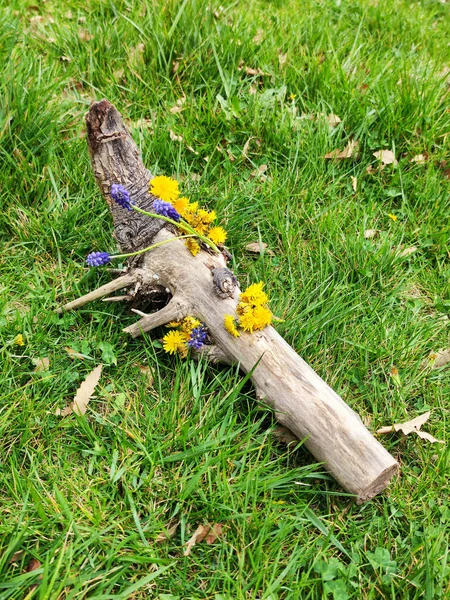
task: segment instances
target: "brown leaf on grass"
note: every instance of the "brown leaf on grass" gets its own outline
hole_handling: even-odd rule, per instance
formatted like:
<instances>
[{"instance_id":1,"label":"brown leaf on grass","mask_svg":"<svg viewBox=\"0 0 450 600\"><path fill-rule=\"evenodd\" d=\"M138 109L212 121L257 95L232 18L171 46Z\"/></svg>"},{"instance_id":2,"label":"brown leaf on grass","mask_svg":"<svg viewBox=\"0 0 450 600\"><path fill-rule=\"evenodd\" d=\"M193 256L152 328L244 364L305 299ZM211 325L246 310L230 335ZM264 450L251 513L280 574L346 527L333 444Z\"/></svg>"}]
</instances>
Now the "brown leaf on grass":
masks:
<instances>
[{"instance_id":1,"label":"brown leaf on grass","mask_svg":"<svg viewBox=\"0 0 450 600\"><path fill-rule=\"evenodd\" d=\"M331 114L324 116L325 121L329 124L329 126L333 128L337 127L342 121L340 117L334 114Z\"/></svg>"},{"instance_id":2,"label":"brown leaf on grass","mask_svg":"<svg viewBox=\"0 0 450 600\"><path fill-rule=\"evenodd\" d=\"M65 347L65 350L71 359L77 359L84 360L86 356L81 353L77 352L73 349L69 347Z\"/></svg>"},{"instance_id":3,"label":"brown leaf on grass","mask_svg":"<svg viewBox=\"0 0 450 600\"><path fill-rule=\"evenodd\" d=\"M34 363L35 365L34 372L38 373L39 372L47 371L49 370L50 362L48 357L43 357L35 360Z\"/></svg>"},{"instance_id":4,"label":"brown leaf on grass","mask_svg":"<svg viewBox=\"0 0 450 600\"><path fill-rule=\"evenodd\" d=\"M180 135L178 135L171 130L169 128L169 135L171 140L174 141L181 142L183 139L184 138Z\"/></svg>"},{"instance_id":5,"label":"brown leaf on grass","mask_svg":"<svg viewBox=\"0 0 450 600\"><path fill-rule=\"evenodd\" d=\"M428 357L429 362L433 369L439 368L446 365L446 364L450 363L450 348L448 349L444 349L432 354Z\"/></svg>"},{"instance_id":6,"label":"brown leaf on grass","mask_svg":"<svg viewBox=\"0 0 450 600\"><path fill-rule=\"evenodd\" d=\"M200 525L191 537L186 543L186 547L183 553L184 556L189 556L193 547L198 543L202 542L206 537L206 543L211 544L221 535L223 526L220 524L215 524L211 526L208 524L205 525Z\"/></svg>"},{"instance_id":7,"label":"brown leaf on grass","mask_svg":"<svg viewBox=\"0 0 450 600\"><path fill-rule=\"evenodd\" d=\"M177 522L170 526L164 531L159 534L155 540L155 543L163 543L173 538L175 535L180 524L180 521L177 521Z\"/></svg>"},{"instance_id":8,"label":"brown leaf on grass","mask_svg":"<svg viewBox=\"0 0 450 600\"><path fill-rule=\"evenodd\" d=\"M427 160L426 156L424 154L420 154L411 158L409 162L412 163L421 164L425 164Z\"/></svg>"},{"instance_id":9,"label":"brown leaf on grass","mask_svg":"<svg viewBox=\"0 0 450 600\"><path fill-rule=\"evenodd\" d=\"M257 76L255 75L261 76L265 76L269 74L267 74L259 68L255 69L256 68L246 67L244 69L246 74L250 76Z\"/></svg>"},{"instance_id":10,"label":"brown leaf on grass","mask_svg":"<svg viewBox=\"0 0 450 600\"><path fill-rule=\"evenodd\" d=\"M287 53L281 53L281 51L278 55L279 64L282 69L286 63L287 59Z\"/></svg>"},{"instance_id":11,"label":"brown leaf on grass","mask_svg":"<svg viewBox=\"0 0 450 600\"><path fill-rule=\"evenodd\" d=\"M273 431L273 436L280 442L285 444L289 447L290 445L294 445L298 444L299 440L293 433L291 430L283 426L276 426Z\"/></svg>"},{"instance_id":12,"label":"brown leaf on grass","mask_svg":"<svg viewBox=\"0 0 450 600\"><path fill-rule=\"evenodd\" d=\"M351 139L348 143L344 150L341 151L337 149L328 153L323 157L326 159L345 159L350 158L354 156L357 156L358 152L359 145L359 141Z\"/></svg>"},{"instance_id":13,"label":"brown leaf on grass","mask_svg":"<svg viewBox=\"0 0 450 600\"><path fill-rule=\"evenodd\" d=\"M208 533L210 529L210 525L200 525L191 537L186 543L186 547L183 553L184 556L189 556L193 547L194 547L196 543L200 543L205 538Z\"/></svg>"},{"instance_id":14,"label":"brown leaf on grass","mask_svg":"<svg viewBox=\"0 0 450 600\"><path fill-rule=\"evenodd\" d=\"M418 250L418 248L416 247L407 247L402 250L399 255L401 257L406 257L412 254Z\"/></svg>"},{"instance_id":15,"label":"brown leaf on grass","mask_svg":"<svg viewBox=\"0 0 450 600\"><path fill-rule=\"evenodd\" d=\"M393 152L390 150L380 150L378 151L373 153L373 156L379 160L383 165L386 165L393 164L395 167L398 163Z\"/></svg>"},{"instance_id":16,"label":"brown leaf on grass","mask_svg":"<svg viewBox=\"0 0 450 600\"><path fill-rule=\"evenodd\" d=\"M141 42L134 47L129 48L128 53L128 64L130 68L136 70L140 69L144 61L145 44Z\"/></svg>"},{"instance_id":17,"label":"brown leaf on grass","mask_svg":"<svg viewBox=\"0 0 450 600\"><path fill-rule=\"evenodd\" d=\"M367 239L372 239L378 235L378 230L374 229L369 229L364 231L364 238Z\"/></svg>"},{"instance_id":18,"label":"brown leaf on grass","mask_svg":"<svg viewBox=\"0 0 450 600\"><path fill-rule=\"evenodd\" d=\"M15 563L17 563L22 557L24 553L23 549L18 551L14 552L9 561L10 564Z\"/></svg>"},{"instance_id":19,"label":"brown leaf on grass","mask_svg":"<svg viewBox=\"0 0 450 600\"><path fill-rule=\"evenodd\" d=\"M262 41L264 37L264 30L260 29L258 29L256 35L252 38L253 43L258 44L260 44Z\"/></svg>"},{"instance_id":20,"label":"brown leaf on grass","mask_svg":"<svg viewBox=\"0 0 450 600\"><path fill-rule=\"evenodd\" d=\"M34 558L30 560L26 568L26 572L31 572L40 568L41 566L41 562Z\"/></svg>"},{"instance_id":21,"label":"brown leaf on grass","mask_svg":"<svg viewBox=\"0 0 450 600\"><path fill-rule=\"evenodd\" d=\"M146 387L152 387L154 382L154 378L153 377L152 372L149 366L142 365L138 365L138 367L146 382Z\"/></svg>"},{"instance_id":22,"label":"brown leaf on grass","mask_svg":"<svg viewBox=\"0 0 450 600\"><path fill-rule=\"evenodd\" d=\"M55 413L58 416L66 416L74 413L80 415L84 415L87 409L87 406L99 381L102 369L102 365L99 365L91 372L81 384L76 393L73 403L62 409L57 409Z\"/></svg>"},{"instance_id":23,"label":"brown leaf on grass","mask_svg":"<svg viewBox=\"0 0 450 600\"><path fill-rule=\"evenodd\" d=\"M219 523L216 523L210 527L210 529L206 537L206 543L208 544L212 544L220 537L222 533L223 525Z\"/></svg>"},{"instance_id":24,"label":"brown leaf on grass","mask_svg":"<svg viewBox=\"0 0 450 600\"><path fill-rule=\"evenodd\" d=\"M88 30L82 28L78 30L78 36L81 42L89 42L92 38L92 36Z\"/></svg>"},{"instance_id":25,"label":"brown leaf on grass","mask_svg":"<svg viewBox=\"0 0 450 600\"><path fill-rule=\"evenodd\" d=\"M170 111L173 115L182 111L182 108L186 100L186 98L185 96L181 96L183 97L179 98L174 106L170 108Z\"/></svg>"},{"instance_id":26,"label":"brown leaf on grass","mask_svg":"<svg viewBox=\"0 0 450 600\"><path fill-rule=\"evenodd\" d=\"M263 255L263 254L267 254L270 256L274 256L274 252L270 249L266 243L261 241L262 242L253 242L246 245L245 248L248 251L252 253Z\"/></svg>"},{"instance_id":27,"label":"brown leaf on grass","mask_svg":"<svg viewBox=\"0 0 450 600\"><path fill-rule=\"evenodd\" d=\"M357 184L358 182L357 177L353 176L351 176L352 186L353 191L356 192L357 190Z\"/></svg>"},{"instance_id":28,"label":"brown leaf on grass","mask_svg":"<svg viewBox=\"0 0 450 600\"><path fill-rule=\"evenodd\" d=\"M243 156L248 160L248 153L251 141L254 139L256 139L256 141L255 143L259 146L260 146L260 140L257 139L254 136L252 136L248 138L244 145L242 152Z\"/></svg>"},{"instance_id":29,"label":"brown leaf on grass","mask_svg":"<svg viewBox=\"0 0 450 600\"><path fill-rule=\"evenodd\" d=\"M377 432L379 434L383 434L400 431L406 436L412 433L416 433L420 437L434 443L434 442L445 443L441 441L436 439L428 433L420 431L422 425L428 421L430 415L430 411L429 411L421 415L410 421L380 428Z\"/></svg>"},{"instance_id":30,"label":"brown leaf on grass","mask_svg":"<svg viewBox=\"0 0 450 600\"><path fill-rule=\"evenodd\" d=\"M258 168L251 172L251 177L256 177L264 181L268 178L263 174L267 171L269 165L264 164L258 167Z\"/></svg>"},{"instance_id":31,"label":"brown leaf on grass","mask_svg":"<svg viewBox=\"0 0 450 600\"><path fill-rule=\"evenodd\" d=\"M35 15L29 19L30 24L33 26L35 26L43 22L44 21L44 17L41 15Z\"/></svg>"}]
</instances>

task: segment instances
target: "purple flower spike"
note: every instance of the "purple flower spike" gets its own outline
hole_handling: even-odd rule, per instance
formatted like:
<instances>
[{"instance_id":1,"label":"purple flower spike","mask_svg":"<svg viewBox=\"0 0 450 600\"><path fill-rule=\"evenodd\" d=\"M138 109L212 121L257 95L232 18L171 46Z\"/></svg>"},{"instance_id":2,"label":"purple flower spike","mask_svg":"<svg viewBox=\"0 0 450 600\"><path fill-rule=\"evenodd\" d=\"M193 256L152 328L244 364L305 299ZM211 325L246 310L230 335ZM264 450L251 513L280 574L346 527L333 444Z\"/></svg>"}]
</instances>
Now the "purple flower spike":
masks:
<instances>
[{"instance_id":1,"label":"purple flower spike","mask_svg":"<svg viewBox=\"0 0 450 600\"><path fill-rule=\"evenodd\" d=\"M199 350L205 342L207 337L207 331L204 325L200 325L192 330L190 337L187 343L188 346L197 350Z\"/></svg>"},{"instance_id":2,"label":"purple flower spike","mask_svg":"<svg viewBox=\"0 0 450 600\"><path fill-rule=\"evenodd\" d=\"M87 256L86 261L89 267L95 267L102 266L110 262L111 258L109 253L105 252L92 252Z\"/></svg>"},{"instance_id":3,"label":"purple flower spike","mask_svg":"<svg viewBox=\"0 0 450 600\"><path fill-rule=\"evenodd\" d=\"M154 213L167 217L177 222L181 221L180 220L180 215L172 205L168 202L158 199L153 200L153 205L152 209Z\"/></svg>"},{"instance_id":4,"label":"purple flower spike","mask_svg":"<svg viewBox=\"0 0 450 600\"><path fill-rule=\"evenodd\" d=\"M131 202L129 192L125 187L120 184L112 184L110 194L112 199L120 206L128 210L132 210L131 206L134 202Z\"/></svg>"}]
</instances>

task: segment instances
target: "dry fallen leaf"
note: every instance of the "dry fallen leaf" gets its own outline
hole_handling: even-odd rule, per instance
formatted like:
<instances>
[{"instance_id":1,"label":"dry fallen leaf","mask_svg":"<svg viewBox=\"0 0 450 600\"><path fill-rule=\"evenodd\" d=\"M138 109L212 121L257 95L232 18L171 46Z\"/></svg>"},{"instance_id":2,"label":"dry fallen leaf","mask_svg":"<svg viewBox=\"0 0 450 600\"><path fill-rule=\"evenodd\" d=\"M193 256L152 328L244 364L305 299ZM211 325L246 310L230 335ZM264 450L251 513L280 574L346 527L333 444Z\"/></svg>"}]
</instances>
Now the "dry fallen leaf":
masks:
<instances>
[{"instance_id":1,"label":"dry fallen leaf","mask_svg":"<svg viewBox=\"0 0 450 600\"><path fill-rule=\"evenodd\" d=\"M282 69L286 63L287 57L287 53L279 53L278 56L279 64Z\"/></svg>"},{"instance_id":2,"label":"dry fallen leaf","mask_svg":"<svg viewBox=\"0 0 450 600\"><path fill-rule=\"evenodd\" d=\"M244 145L242 152L243 156L247 159L248 159L248 153L251 141L256 138L253 136L252 136L248 138ZM260 141L258 140L256 140L256 142L258 146L260 145Z\"/></svg>"},{"instance_id":3,"label":"dry fallen leaf","mask_svg":"<svg viewBox=\"0 0 450 600\"><path fill-rule=\"evenodd\" d=\"M264 30L260 29L258 29L256 34L253 38L252 40L254 44L259 44L262 42L264 35Z\"/></svg>"},{"instance_id":4,"label":"dry fallen leaf","mask_svg":"<svg viewBox=\"0 0 450 600\"><path fill-rule=\"evenodd\" d=\"M253 76L257 75L262 76L268 75L259 68L255 69L250 67L245 67L245 73L248 75Z\"/></svg>"},{"instance_id":5,"label":"dry fallen leaf","mask_svg":"<svg viewBox=\"0 0 450 600\"><path fill-rule=\"evenodd\" d=\"M394 154L391 150L380 150L378 151L373 153L373 156L379 160L380 160L383 165L393 164L395 167L398 163Z\"/></svg>"},{"instance_id":6,"label":"dry fallen leaf","mask_svg":"<svg viewBox=\"0 0 450 600\"><path fill-rule=\"evenodd\" d=\"M357 184L358 182L357 177L351 176L352 186L353 191L356 192L357 190Z\"/></svg>"},{"instance_id":7,"label":"dry fallen leaf","mask_svg":"<svg viewBox=\"0 0 450 600\"><path fill-rule=\"evenodd\" d=\"M425 155L421 154L419 154L410 159L409 163L424 164L426 163L426 159Z\"/></svg>"},{"instance_id":8,"label":"dry fallen leaf","mask_svg":"<svg viewBox=\"0 0 450 600\"><path fill-rule=\"evenodd\" d=\"M129 66L133 69L138 69L144 60L145 44L141 42L134 47L129 48L128 53L128 62Z\"/></svg>"},{"instance_id":9,"label":"dry fallen leaf","mask_svg":"<svg viewBox=\"0 0 450 600\"><path fill-rule=\"evenodd\" d=\"M164 531L160 533L157 537L155 541L157 543L163 543L174 537L178 528L180 524L180 521L177 521L176 523L170 526Z\"/></svg>"},{"instance_id":10,"label":"dry fallen leaf","mask_svg":"<svg viewBox=\"0 0 450 600\"><path fill-rule=\"evenodd\" d=\"M283 426L276 426L273 431L273 436L280 442L285 443L288 447L291 445L298 445L299 440L292 432L292 431L287 428Z\"/></svg>"},{"instance_id":11,"label":"dry fallen leaf","mask_svg":"<svg viewBox=\"0 0 450 600\"><path fill-rule=\"evenodd\" d=\"M211 544L221 535L223 526L222 524L217 524L217 523L211 526L208 524L199 526L191 537L186 544L186 548L183 553L184 556L189 556L194 545L201 542L206 538L206 543Z\"/></svg>"},{"instance_id":12,"label":"dry fallen leaf","mask_svg":"<svg viewBox=\"0 0 450 600\"><path fill-rule=\"evenodd\" d=\"M178 113L182 111L182 108L186 100L186 98L187 97L183 96L177 100L176 105L173 106L170 110L171 113L174 114Z\"/></svg>"},{"instance_id":13,"label":"dry fallen leaf","mask_svg":"<svg viewBox=\"0 0 450 600\"><path fill-rule=\"evenodd\" d=\"M184 138L180 135L175 134L172 130L169 130L170 139L173 141L181 142L183 139Z\"/></svg>"},{"instance_id":14,"label":"dry fallen leaf","mask_svg":"<svg viewBox=\"0 0 450 600\"><path fill-rule=\"evenodd\" d=\"M439 368L446 365L446 364L450 363L450 348L448 349L444 349L430 355L428 359L433 369Z\"/></svg>"},{"instance_id":15,"label":"dry fallen leaf","mask_svg":"<svg viewBox=\"0 0 450 600\"><path fill-rule=\"evenodd\" d=\"M357 155L359 146L359 141L351 139L343 151L337 149L328 153L323 157L326 159L345 159L350 158Z\"/></svg>"},{"instance_id":16,"label":"dry fallen leaf","mask_svg":"<svg viewBox=\"0 0 450 600\"><path fill-rule=\"evenodd\" d=\"M263 181L264 181L268 178L263 174L267 171L269 165L263 164L258 167L258 168L251 172L251 177L257 177L261 179Z\"/></svg>"},{"instance_id":17,"label":"dry fallen leaf","mask_svg":"<svg viewBox=\"0 0 450 600\"><path fill-rule=\"evenodd\" d=\"M377 236L378 235L378 231L375 229L369 229L364 231L364 238L367 239L371 239Z\"/></svg>"},{"instance_id":18,"label":"dry fallen leaf","mask_svg":"<svg viewBox=\"0 0 450 600\"><path fill-rule=\"evenodd\" d=\"M62 409L57 409L55 414L59 416L66 416L72 414L73 412L79 415L84 415L87 409L87 406L99 381L102 369L102 365L99 365L89 374L79 387L76 393L73 403Z\"/></svg>"},{"instance_id":19,"label":"dry fallen leaf","mask_svg":"<svg viewBox=\"0 0 450 600\"><path fill-rule=\"evenodd\" d=\"M410 255L417 251L419 249L416 247L409 247L405 248L400 252L400 256L403 257L409 256Z\"/></svg>"},{"instance_id":20,"label":"dry fallen leaf","mask_svg":"<svg viewBox=\"0 0 450 600\"><path fill-rule=\"evenodd\" d=\"M223 525L219 523L217 523L211 526L207 536L206 537L206 542L207 544L211 544L215 542L220 536L222 533Z\"/></svg>"},{"instance_id":21,"label":"dry fallen leaf","mask_svg":"<svg viewBox=\"0 0 450 600\"><path fill-rule=\"evenodd\" d=\"M26 568L26 572L31 572L40 568L41 566L41 562L36 559L31 559Z\"/></svg>"},{"instance_id":22,"label":"dry fallen leaf","mask_svg":"<svg viewBox=\"0 0 450 600\"><path fill-rule=\"evenodd\" d=\"M83 360L85 359L85 355L76 351L69 347L65 347L65 349L70 358L75 359L79 359Z\"/></svg>"},{"instance_id":23,"label":"dry fallen leaf","mask_svg":"<svg viewBox=\"0 0 450 600\"><path fill-rule=\"evenodd\" d=\"M200 525L196 530L189 540L188 540L186 544L186 548L183 553L184 557L190 555L191 550L196 543L200 543L207 535L210 529L210 525Z\"/></svg>"},{"instance_id":24,"label":"dry fallen leaf","mask_svg":"<svg viewBox=\"0 0 450 600\"><path fill-rule=\"evenodd\" d=\"M36 359L34 372L38 372L47 371L49 370L50 362L48 357L44 357Z\"/></svg>"},{"instance_id":25,"label":"dry fallen leaf","mask_svg":"<svg viewBox=\"0 0 450 600\"><path fill-rule=\"evenodd\" d=\"M430 414L430 410L412 420L404 423L395 424L391 426L382 427L376 432L379 434L383 434L400 431L406 436L411 433L415 433L419 435L422 439L426 439L431 442L445 443L444 442L436 439L428 433L420 431L421 426L428 421Z\"/></svg>"},{"instance_id":26,"label":"dry fallen leaf","mask_svg":"<svg viewBox=\"0 0 450 600\"><path fill-rule=\"evenodd\" d=\"M88 42L92 39L92 35L90 33L87 29L79 29L78 34L80 41L84 42Z\"/></svg>"},{"instance_id":27,"label":"dry fallen leaf","mask_svg":"<svg viewBox=\"0 0 450 600\"><path fill-rule=\"evenodd\" d=\"M23 550L19 550L15 552L14 552L9 561L10 564L15 563L17 563L22 557L24 552Z\"/></svg>"},{"instance_id":28,"label":"dry fallen leaf","mask_svg":"<svg viewBox=\"0 0 450 600\"><path fill-rule=\"evenodd\" d=\"M152 372L149 366L139 365L138 366L138 367L146 382L146 387L152 387L153 385L154 379L152 373Z\"/></svg>"},{"instance_id":29,"label":"dry fallen leaf","mask_svg":"<svg viewBox=\"0 0 450 600\"><path fill-rule=\"evenodd\" d=\"M334 128L339 124L342 122L341 118L338 116L334 114L330 114L330 115L325 116L325 120L329 125L330 127Z\"/></svg>"},{"instance_id":30,"label":"dry fallen leaf","mask_svg":"<svg viewBox=\"0 0 450 600\"><path fill-rule=\"evenodd\" d=\"M274 252L269 248L268 247L266 243L261 241L262 242L253 242L246 245L245 248L248 251L253 253L262 255L263 254L267 254L270 256L274 256Z\"/></svg>"}]
</instances>

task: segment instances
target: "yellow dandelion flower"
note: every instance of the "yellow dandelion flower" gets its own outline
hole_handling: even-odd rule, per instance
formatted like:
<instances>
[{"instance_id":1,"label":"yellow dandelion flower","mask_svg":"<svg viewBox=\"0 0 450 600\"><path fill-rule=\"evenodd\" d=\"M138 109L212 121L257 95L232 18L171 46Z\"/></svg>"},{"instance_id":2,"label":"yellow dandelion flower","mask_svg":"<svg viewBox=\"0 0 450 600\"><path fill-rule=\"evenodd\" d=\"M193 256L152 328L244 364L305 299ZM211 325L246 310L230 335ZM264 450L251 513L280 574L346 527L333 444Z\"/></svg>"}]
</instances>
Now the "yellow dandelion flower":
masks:
<instances>
[{"instance_id":1,"label":"yellow dandelion flower","mask_svg":"<svg viewBox=\"0 0 450 600\"><path fill-rule=\"evenodd\" d=\"M193 256L196 256L200 251L200 246L196 239L191 238L187 238L185 242L186 246Z\"/></svg>"},{"instance_id":2,"label":"yellow dandelion flower","mask_svg":"<svg viewBox=\"0 0 450 600\"><path fill-rule=\"evenodd\" d=\"M201 222L207 224L211 224L216 218L216 214L214 210L210 211L204 210L205 209L200 209L197 211L197 215Z\"/></svg>"},{"instance_id":3,"label":"yellow dandelion flower","mask_svg":"<svg viewBox=\"0 0 450 600\"><path fill-rule=\"evenodd\" d=\"M184 318L181 322L181 332L186 335L186 339L188 339L193 329L201 325L201 322L197 319L191 316L189 316Z\"/></svg>"},{"instance_id":4,"label":"yellow dandelion flower","mask_svg":"<svg viewBox=\"0 0 450 600\"><path fill-rule=\"evenodd\" d=\"M15 344L19 346L24 346L25 344L22 334L17 334L19 335L16 335L13 341L14 343Z\"/></svg>"},{"instance_id":5,"label":"yellow dandelion flower","mask_svg":"<svg viewBox=\"0 0 450 600\"><path fill-rule=\"evenodd\" d=\"M182 197L172 200L171 203L172 205L183 218L190 200L186 197Z\"/></svg>"},{"instance_id":6,"label":"yellow dandelion flower","mask_svg":"<svg viewBox=\"0 0 450 600\"><path fill-rule=\"evenodd\" d=\"M223 244L225 241L227 237L227 233L223 227L219 226L215 226L210 229L208 233L208 238L216 244Z\"/></svg>"},{"instance_id":7,"label":"yellow dandelion flower","mask_svg":"<svg viewBox=\"0 0 450 600\"><path fill-rule=\"evenodd\" d=\"M271 311L266 307L262 306L258 306L253 310L254 326L254 330L261 330L272 323L272 315Z\"/></svg>"},{"instance_id":8,"label":"yellow dandelion flower","mask_svg":"<svg viewBox=\"0 0 450 600\"><path fill-rule=\"evenodd\" d=\"M166 176L158 176L153 178L150 182L150 192L155 196L165 201L170 202L178 198L180 193L178 187L178 182L174 179L170 178Z\"/></svg>"},{"instance_id":9,"label":"yellow dandelion flower","mask_svg":"<svg viewBox=\"0 0 450 600\"><path fill-rule=\"evenodd\" d=\"M178 331L169 331L163 338L163 347L165 351L170 354L174 354L178 352L183 354L186 349L186 340L182 333Z\"/></svg>"},{"instance_id":10,"label":"yellow dandelion flower","mask_svg":"<svg viewBox=\"0 0 450 600\"><path fill-rule=\"evenodd\" d=\"M186 212L191 213L196 213L196 212L198 208L198 202L189 203L191 202L187 203Z\"/></svg>"},{"instance_id":11,"label":"yellow dandelion flower","mask_svg":"<svg viewBox=\"0 0 450 600\"><path fill-rule=\"evenodd\" d=\"M204 235L207 233L208 229L208 225L201 222L198 222L198 219L197 222L197 223L193 225L196 232L200 234L200 235Z\"/></svg>"},{"instance_id":12,"label":"yellow dandelion flower","mask_svg":"<svg viewBox=\"0 0 450 600\"><path fill-rule=\"evenodd\" d=\"M239 302L237 306L236 311L238 315L242 315L249 311L251 311L253 305L246 302Z\"/></svg>"},{"instance_id":13,"label":"yellow dandelion flower","mask_svg":"<svg viewBox=\"0 0 450 600\"><path fill-rule=\"evenodd\" d=\"M240 297L240 301L246 303L257 305L262 305L267 303L269 299L266 293L262 289L265 284L261 281L258 283L252 284L245 290L241 293Z\"/></svg>"},{"instance_id":14,"label":"yellow dandelion flower","mask_svg":"<svg viewBox=\"0 0 450 600\"><path fill-rule=\"evenodd\" d=\"M396 215L392 214L388 214L387 216L393 221L395 221L393 222L397 221L398 217Z\"/></svg>"},{"instance_id":15,"label":"yellow dandelion flower","mask_svg":"<svg viewBox=\"0 0 450 600\"><path fill-rule=\"evenodd\" d=\"M167 322L166 326L171 328L175 328L181 325L182 321L172 321L168 323Z\"/></svg>"},{"instance_id":16,"label":"yellow dandelion flower","mask_svg":"<svg viewBox=\"0 0 450 600\"><path fill-rule=\"evenodd\" d=\"M240 316L239 323L240 327L245 331L251 333L254 331L256 322L255 323L255 318L253 313L254 312L250 310Z\"/></svg>"},{"instance_id":17,"label":"yellow dandelion flower","mask_svg":"<svg viewBox=\"0 0 450 600\"><path fill-rule=\"evenodd\" d=\"M225 315L224 322L224 324L226 331L235 337L240 337L240 334L236 327L235 322L233 315Z\"/></svg>"}]
</instances>

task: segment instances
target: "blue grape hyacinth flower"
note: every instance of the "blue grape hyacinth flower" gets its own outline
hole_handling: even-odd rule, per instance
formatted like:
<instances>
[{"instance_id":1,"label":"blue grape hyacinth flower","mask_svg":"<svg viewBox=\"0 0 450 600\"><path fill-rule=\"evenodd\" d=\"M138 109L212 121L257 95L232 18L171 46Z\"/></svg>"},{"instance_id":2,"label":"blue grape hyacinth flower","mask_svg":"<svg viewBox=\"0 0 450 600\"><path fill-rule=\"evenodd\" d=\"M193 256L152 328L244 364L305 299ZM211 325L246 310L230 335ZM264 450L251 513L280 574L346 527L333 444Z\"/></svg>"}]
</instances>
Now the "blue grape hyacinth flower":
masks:
<instances>
[{"instance_id":1,"label":"blue grape hyacinth flower","mask_svg":"<svg viewBox=\"0 0 450 600\"><path fill-rule=\"evenodd\" d=\"M181 217L174 207L168 202L159 199L155 199L153 202L152 211L157 214L167 217L179 223Z\"/></svg>"},{"instance_id":2,"label":"blue grape hyacinth flower","mask_svg":"<svg viewBox=\"0 0 450 600\"><path fill-rule=\"evenodd\" d=\"M111 255L107 252L93 252L88 255L86 259L86 263L91 267L95 267L102 266L108 264L111 260Z\"/></svg>"},{"instance_id":3,"label":"blue grape hyacinth flower","mask_svg":"<svg viewBox=\"0 0 450 600\"><path fill-rule=\"evenodd\" d=\"M204 325L200 325L192 330L187 345L192 348L199 350L204 344L206 340L207 336L207 331Z\"/></svg>"},{"instance_id":4,"label":"blue grape hyacinth flower","mask_svg":"<svg viewBox=\"0 0 450 600\"><path fill-rule=\"evenodd\" d=\"M128 191L123 185L119 184L112 184L110 194L112 199L120 206L128 210L132 210L131 205L134 203L130 200L130 196Z\"/></svg>"}]
</instances>

